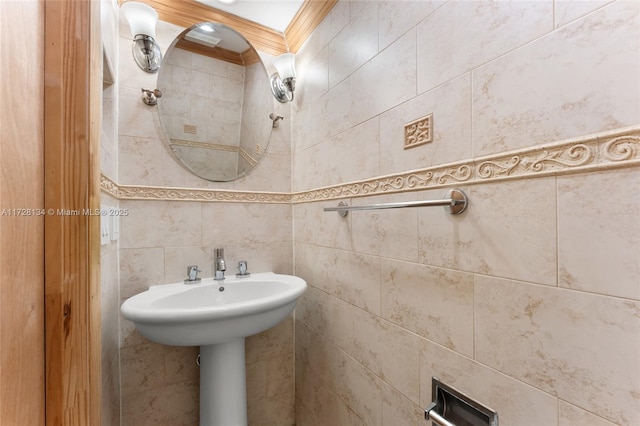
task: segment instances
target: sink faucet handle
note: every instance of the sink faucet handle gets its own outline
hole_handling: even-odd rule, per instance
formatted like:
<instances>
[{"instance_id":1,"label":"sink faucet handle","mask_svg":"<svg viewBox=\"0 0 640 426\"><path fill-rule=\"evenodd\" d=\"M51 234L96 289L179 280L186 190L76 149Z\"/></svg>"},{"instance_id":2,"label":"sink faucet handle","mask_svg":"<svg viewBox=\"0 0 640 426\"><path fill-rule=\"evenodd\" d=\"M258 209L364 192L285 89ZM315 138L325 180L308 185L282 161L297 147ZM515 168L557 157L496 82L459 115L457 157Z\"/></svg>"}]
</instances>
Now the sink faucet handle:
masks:
<instances>
[{"instance_id":1,"label":"sink faucet handle","mask_svg":"<svg viewBox=\"0 0 640 426\"><path fill-rule=\"evenodd\" d=\"M250 275L250 274L247 269L248 268L248 264L246 260L243 260L238 262L238 273L235 275L238 277L246 277Z\"/></svg>"},{"instance_id":2,"label":"sink faucet handle","mask_svg":"<svg viewBox=\"0 0 640 426\"><path fill-rule=\"evenodd\" d=\"M199 270L197 265L190 265L188 266L187 267L187 279L185 279L185 282L197 282L201 280L198 276L198 272L199 273L203 271Z\"/></svg>"}]
</instances>

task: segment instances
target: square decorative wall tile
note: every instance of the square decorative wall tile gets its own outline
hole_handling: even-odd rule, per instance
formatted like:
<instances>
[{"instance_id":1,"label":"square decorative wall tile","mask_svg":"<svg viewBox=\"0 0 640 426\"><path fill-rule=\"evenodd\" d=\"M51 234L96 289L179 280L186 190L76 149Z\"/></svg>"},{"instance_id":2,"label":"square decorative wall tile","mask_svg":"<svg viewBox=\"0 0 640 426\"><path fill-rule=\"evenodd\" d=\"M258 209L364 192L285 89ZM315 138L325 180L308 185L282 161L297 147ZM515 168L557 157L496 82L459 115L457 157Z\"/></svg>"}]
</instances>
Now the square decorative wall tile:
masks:
<instances>
[{"instance_id":1,"label":"square decorative wall tile","mask_svg":"<svg viewBox=\"0 0 640 426\"><path fill-rule=\"evenodd\" d=\"M404 128L404 149L407 149L422 145L433 141L433 133L432 129L433 125L433 113L405 125Z\"/></svg>"}]
</instances>

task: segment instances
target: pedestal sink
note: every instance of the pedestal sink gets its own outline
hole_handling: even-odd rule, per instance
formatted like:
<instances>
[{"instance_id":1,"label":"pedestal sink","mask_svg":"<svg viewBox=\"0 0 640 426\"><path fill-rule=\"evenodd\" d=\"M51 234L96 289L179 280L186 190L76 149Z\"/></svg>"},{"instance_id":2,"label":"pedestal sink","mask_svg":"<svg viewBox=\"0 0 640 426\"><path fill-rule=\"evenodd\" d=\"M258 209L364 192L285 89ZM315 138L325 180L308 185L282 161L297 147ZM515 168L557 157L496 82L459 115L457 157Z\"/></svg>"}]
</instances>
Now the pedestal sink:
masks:
<instances>
[{"instance_id":1,"label":"pedestal sink","mask_svg":"<svg viewBox=\"0 0 640 426\"><path fill-rule=\"evenodd\" d=\"M144 336L158 343L176 346L200 346L200 426L241 426L247 424L244 341L245 337L267 330L285 319L293 310L299 297L306 289L306 282L299 277L270 273L261 273L243 278L229 277L223 281L204 279L198 284L179 283L153 286L146 291L128 299L120 306L123 316L134 323L137 330Z\"/></svg>"}]
</instances>

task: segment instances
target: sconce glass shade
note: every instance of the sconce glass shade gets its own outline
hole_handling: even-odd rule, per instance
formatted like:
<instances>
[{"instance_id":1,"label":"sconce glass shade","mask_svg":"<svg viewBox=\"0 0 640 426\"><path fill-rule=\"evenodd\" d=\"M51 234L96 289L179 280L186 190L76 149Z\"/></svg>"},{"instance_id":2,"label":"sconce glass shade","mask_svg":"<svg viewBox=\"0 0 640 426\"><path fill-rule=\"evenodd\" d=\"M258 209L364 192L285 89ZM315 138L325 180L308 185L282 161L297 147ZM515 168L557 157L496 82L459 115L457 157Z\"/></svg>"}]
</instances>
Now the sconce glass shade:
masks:
<instances>
[{"instance_id":1,"label":"sconce glass shade","mask_svg":"<svg viewBox=\"0 0 640 426\"><path fill-rule=\"evenodd\" d=\"M125 3L121 6L121 10L128 22L134 39L132 50L134 59L139 67L145 71L153 74L159 70L162 60L162 54L160 48L155 41L155 28L158 18L157 12L151 7L143 3L131 1Z\"/></svg>"},{"instance_id":2,"label":"sconce glass shade","mask_svg":"<svg viewBox=\"0 0 640 426\"><path fill-rule=\"evenodd\" d=\"M295 78L295 55L292 53L285 53L275 58L273 64L281 79L284 80L288 78Z\"/></svg>"},{"instance_id":3,"label":"sconce glass shade","mask_svg":"<svg viewBox=\"0 0 640 426\"><path fill-rule=\"evenodd\" d=\"M292 101L294 97L295 83L295 55L292 53L285 53L275 58L273 64L277 72L271 75L270 79L272 92L274 96L279 102L284 103Z\"/></svg>"},{"instance_id":4,"label":"sconce glass shade","mask_svg":"<svg viewBox=\"0 0 640 426\"><path fill-rule=\"evenodd\" d=\"M158 18L157 12L151 7L143 3L132 1L124 3L121 7L121 10L128 22L133 36L141 34L154 38L156 37L155 28Z\"/></svg>"}]
</instances>

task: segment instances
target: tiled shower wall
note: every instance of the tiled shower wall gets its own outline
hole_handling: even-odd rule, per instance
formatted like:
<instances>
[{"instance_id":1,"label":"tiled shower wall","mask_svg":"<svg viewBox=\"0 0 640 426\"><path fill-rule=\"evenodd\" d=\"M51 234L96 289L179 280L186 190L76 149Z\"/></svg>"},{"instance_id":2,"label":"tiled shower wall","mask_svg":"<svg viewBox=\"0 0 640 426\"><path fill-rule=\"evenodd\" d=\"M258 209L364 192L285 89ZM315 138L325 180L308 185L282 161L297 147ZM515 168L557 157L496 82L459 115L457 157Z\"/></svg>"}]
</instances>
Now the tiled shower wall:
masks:
<instances>
[{"instance_id":1,"label":"tiled shower wall","mask_svg":"<svg viewBox=\"0 0 640 426\"><path fill-rule=\"evenodd\" d=\"M187 265L198 264L204 277L212 276L213 250L217 247L224 247L229 274L233 274L238 260L247 260L251 272L271 271L288 274L293 273L292 210L289 204L268 204L137 200L119 200L119 209L130 212L121 221L119 252L119 273L121 301L153 285L182 281L185 277ZM118 173L118 185L138 185L168 188L199 188L247 191L268 191L289 193L291 189L290 116L287 106L274 105L275 112L288 118L272 134L267 154L258 167L248 177L227 183L212 183L196 177L181 167L169 154L163 143L155 109L142 104L140 88L156 88L156 76L139 70L130 55L131 39L127 23L120 18L120 33ZM198 425L198 368L195 363L198 348L173 347L152 343L138 334L131 323L121 317L120 350L122 425L151 426ZM293 317L274 328L247 339L246 346L249 421L253 425L294 424L293 339ZM183 29L160 21L156 28L158 44L165 50ZM270 63L270 56L261 54L265 63Z\"/></svg>"},{"instance_id":2,"label":"tiled shower wall","mask_svg":"<svg viewBox=\"0 0 640 426\"><path fill-rule=\"evenodd\" d=\"M119 347L119 301L118 241L111 241L100 248L101 260L101 326L102 416L102 425L118 425L120 421L120 370ZM115 0L101 0L101 29L103 54L103 79L110 82L103 85L102 114L100 150L101 173L111 179L117 182L117 95L118 89L117 78L118 56L117 42L118 26L118 6ZM118 200L103 192L100 195L101 207L118 209Z\"/></svg>"},{"instance_id":3,"label":"tiled shower wall","mask_svg":"<svg viewBox=\"0 0 640 426\"><path fill-rule=\"evenodd\" d=\"M338 201L309 202L293 205L295 272L310 284L296 311L296 425L425 425L422 409L430 403L432 375L499 411L501 425L634 425L640 421L640 176L637 167L500 180L491 183L459 184L471 199L466 213L452 217L439 207L350 213L345 219L321 209ZM299 74L293 120L293 191L303 191L455 162L640 124L640 3L629 1L538 1L465 1L340 1L296 56ZM433 112L434 142L403 151L403 125ZM355 204L442 198L445 188L350 199Z\"/></svg>"}]
</instances>

